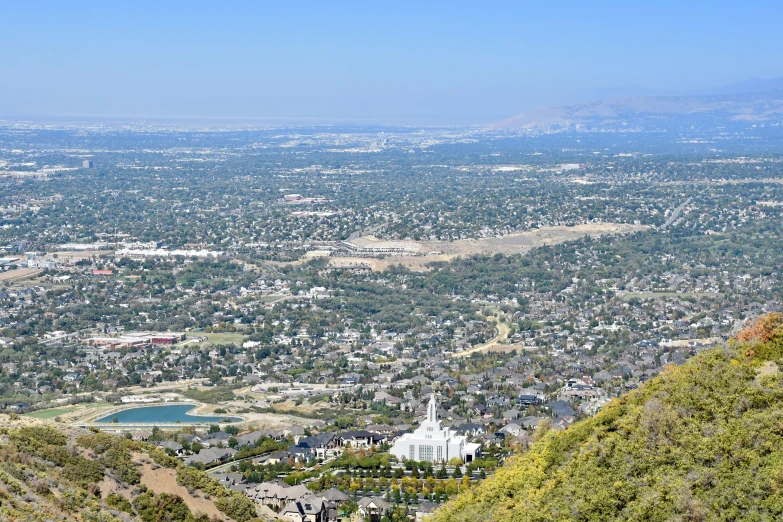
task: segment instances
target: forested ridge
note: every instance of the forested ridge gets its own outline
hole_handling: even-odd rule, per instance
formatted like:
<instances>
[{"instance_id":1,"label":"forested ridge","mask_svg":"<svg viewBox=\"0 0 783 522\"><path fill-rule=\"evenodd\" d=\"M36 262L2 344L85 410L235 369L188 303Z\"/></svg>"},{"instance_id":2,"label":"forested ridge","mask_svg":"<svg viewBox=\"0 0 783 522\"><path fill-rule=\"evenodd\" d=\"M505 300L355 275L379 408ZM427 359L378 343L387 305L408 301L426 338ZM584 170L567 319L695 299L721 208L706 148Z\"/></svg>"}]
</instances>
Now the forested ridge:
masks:
<instances>
[{"instance_id":1,"label":"forested ridge","mask_svg":"<svg viewBox=\"0 0 783 522\"><path fill-rule=\"evenodd\" d=\"M577 423L566 430L536 434L540 439L523 455L511 459L492 478L465 492L437 512L435 522L526 521L617 521L621 520L688 521L780 520L783 515L783 376L777 367L783 360L783 314L770 314L756 321L725 346L704 352L681 366L671 368L642 387L614 401L593 418Z\"/></svg>"}]
</instances>

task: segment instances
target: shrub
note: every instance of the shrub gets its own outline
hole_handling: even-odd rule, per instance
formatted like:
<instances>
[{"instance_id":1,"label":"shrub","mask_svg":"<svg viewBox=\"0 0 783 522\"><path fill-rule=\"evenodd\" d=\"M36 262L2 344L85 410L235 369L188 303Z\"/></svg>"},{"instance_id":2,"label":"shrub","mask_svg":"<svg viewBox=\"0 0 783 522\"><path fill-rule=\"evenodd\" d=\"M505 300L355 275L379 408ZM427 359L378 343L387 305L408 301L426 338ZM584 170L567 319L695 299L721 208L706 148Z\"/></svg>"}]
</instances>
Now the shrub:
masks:
<instances>
[{"instance_id":1,"label":"shrub","mask_svg":"<svg viewBox=\"0 0 783 522\"><path fill-rule=\"evenodd\" d=\"M253 501L243 495L232 492L231 496L219 499L214 502L215 506L222 512L231 518L239 522L247 522L253 519L257 516L256 507Z\"/></svg>"},{"instance_id":2,"label":"shrub","mask_svg":"<svg viewBox=\"0 0 783 522\"><path fill-rule=\"evenodd\" d=\"M154 462L164 467L174 469L179 465L179 461L177 459L170 456L160 449L156 448L150 446L147 451L150 456Z\"/></svg>"},{"instance_id":3,"label":"shrub","mask_svg":"<svg viewBox=\"0 0 783 522\"><path fill-rule=\"evenodd\" d=\"M132 504L143 522L188 522L193 519L190 511L180 496L163 493L157 496L150 492L148 492L134 498Z\"/></svg>"},{"instance_id":4,"label":"shrub","mask_svg":"<svg viewBox=\"0 0 783 522\"><path fill-rule=\"evenodd\" d=\"M82 446L94 450L99 456L98 461L106 467L114 471L122 482L133 485L138 484L140 480L140 475L133 462L130 448L137 446L131 441L108 434L98 432L83 435L77 438L77 443Z\"/></svg>"},{"instance_id":5,"label":"shrub","mask_svg":"<svg viewBox=\"0 0 783 522\"><path fill-rule=\"evenodd\" d=\"M234 400L235 396L232 390L227 387L218 387L206 390L201 390L193 388L187 390L182 394L187 397L197 401L212 404Z\"/></svg>"},{"instance_id":6,"label":"shrub","mask_svg":"<svg viewBox=\"0 0 783 522\"><path fill-rule=\"evenodd\" d=\"M131 504L128 500L121 496L117 494L113 493L109 493L105 500L107 505L113 508L130 514L134 514L133 508Z\"/></svg>"},{"instance_id":7,"label":"shrub","mask_svg":"<svg viewBox=\"0 0 783 522\"><path fill-rule=\"evenodd\" d=\"M206 499L207 494L217 499L213 502L217 508L231 518L238 522L247 522L256 517L256 507L252 501L240 493L227 489L216 480L211 478L204 472L189 466L182 466L177 471L177 482L185 487L198 489L203 492Z\"/></svg>"},{"instance_id":8,"label":"shrub","mask_svg":"<svg viewBox=\"0 0 783 522\"><path fill-rule=\"evenodd\" d=\"M45 426L34 426L30 427L23 427L13 431L9 435L12 440L21 441L34 441L50 445L61 446L65 446L67 439L65 435L58 430Z\"/></svg>"},{"instance_id":9,"label":"shrub","mask_svg":"<svg viewBox=\"0 0 783 522\"><path fill-rule=\"evenodd\" d=\"M757 319L752 323L738 332L734 340L744 344L746 356L755 359L764 361L780 359L783 355L783 314L779 313L769 313Z\"/></svg>"}]
</instances>

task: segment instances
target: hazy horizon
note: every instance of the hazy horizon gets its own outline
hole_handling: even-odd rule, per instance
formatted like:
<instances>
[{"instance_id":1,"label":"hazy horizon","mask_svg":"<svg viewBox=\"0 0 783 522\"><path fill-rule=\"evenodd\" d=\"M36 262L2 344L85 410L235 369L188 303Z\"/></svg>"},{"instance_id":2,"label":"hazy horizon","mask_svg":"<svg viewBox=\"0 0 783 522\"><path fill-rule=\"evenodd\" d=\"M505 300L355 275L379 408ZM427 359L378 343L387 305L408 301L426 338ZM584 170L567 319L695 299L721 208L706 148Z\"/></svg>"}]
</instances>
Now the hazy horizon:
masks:
<instances>
[{"instance_id":1,"label":"hazy horizon","mask_svg":"<svg viewBox=\"0 0 783 522\"><path fill-rule=\"evenodd\" d=\"M145 2L114 5L82 2L68 3L4 4L0 26L0 118L91 118L240 120L284 124L388 123L393 124L480 124L501 120L526 110L593 99L650 94L686 94L709 92L728 84L783 76L783 59L777 51L783 41L776 25L783 6L768 3L682 5L662 2L649 7L603 3L538 6L494 2L489 4L437 3L383 6L358 3L277 5L236 2L224 7L195 2L160 6Z\"/></svg>"}]
</instances>

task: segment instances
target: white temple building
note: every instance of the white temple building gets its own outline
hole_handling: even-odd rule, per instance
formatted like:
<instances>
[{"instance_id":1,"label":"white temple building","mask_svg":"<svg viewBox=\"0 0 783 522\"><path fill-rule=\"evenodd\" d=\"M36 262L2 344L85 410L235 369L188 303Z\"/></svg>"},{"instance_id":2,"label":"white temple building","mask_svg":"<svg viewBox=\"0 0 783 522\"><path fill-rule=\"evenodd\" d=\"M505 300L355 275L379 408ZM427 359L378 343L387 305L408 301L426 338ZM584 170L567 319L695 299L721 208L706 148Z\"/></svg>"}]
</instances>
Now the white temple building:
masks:
<instances>
[{"instance_id":1,"label":"white temple building","mask_svg":"<svg viewBox=\"0 0 783 522\"><path fill-rule=\"evenodd\" d=\"M481 444L467 442L467 437L459 435L452 434L449 427L441 427L441 423L437 418L437 404L433 393L427 408L427 418L414 432L405 434L395 441L390 453L401 460L425 461L430 462L445 462L456 457L467 463L475 459L479 455Z\"/></svg>"}]
</instances>

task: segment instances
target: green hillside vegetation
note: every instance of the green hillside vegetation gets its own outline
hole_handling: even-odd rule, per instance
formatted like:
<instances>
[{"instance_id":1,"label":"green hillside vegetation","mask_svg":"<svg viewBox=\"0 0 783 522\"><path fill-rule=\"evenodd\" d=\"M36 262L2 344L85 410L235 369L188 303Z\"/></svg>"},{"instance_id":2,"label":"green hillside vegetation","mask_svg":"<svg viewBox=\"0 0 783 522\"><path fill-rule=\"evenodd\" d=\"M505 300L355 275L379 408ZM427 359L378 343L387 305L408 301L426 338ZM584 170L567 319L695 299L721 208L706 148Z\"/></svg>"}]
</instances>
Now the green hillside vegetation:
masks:
<instances>
[{"instance_id":1,"label":"green hillside vegetation","mask_svg":"<svg viewBox=\"0 0 783 522\"><path fill-rule=\"evenodd\" d=\"M180 462L148 444L93 431L50 425L43 421L12 416L0 419L0 520L39 522L78 520L94 522L212 522L219 520L246 522L257 520L255 505L243 495L225 488L201 471L183 466ZM151 463L152 474L161 469L176 473L179 483L203 498L210 498L220 516L191 512L184 498L162 491L154 491L141 483L143 462Z\"/></svg>"},{"instance_id":2,"label":"green hillside vegetation","mask_svg":"<svg viewBox=\"0 0 783 522\"><path fill-rule=\"evenodd\" d=\"M207 389L189 388L183 392L183 395L193 400L210 404L218 404L222 402L230 401L236 398L232 390L227 387L216 387Z\"/></svg>"},{"instance_id":3,"label":"green hillside vegetation","mask_svg":"<svg viewBox=\"0 0 783 522\"><path fill-rule=\"evenodd\" d=\"M509 460L494 476L445 505L434 517L435 522L529 521L621 521L632 520L669 521L770 521L783 519L783 374L777 368L783 361L783 316L775 314L762 318L726 346L704 352L679 367L671 368L639 389L611 402L598 415L559 432L538 433L540 439L523 455Z\"/></svg>"}]
</instances>

